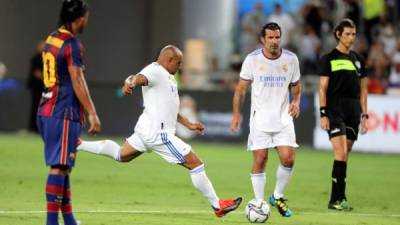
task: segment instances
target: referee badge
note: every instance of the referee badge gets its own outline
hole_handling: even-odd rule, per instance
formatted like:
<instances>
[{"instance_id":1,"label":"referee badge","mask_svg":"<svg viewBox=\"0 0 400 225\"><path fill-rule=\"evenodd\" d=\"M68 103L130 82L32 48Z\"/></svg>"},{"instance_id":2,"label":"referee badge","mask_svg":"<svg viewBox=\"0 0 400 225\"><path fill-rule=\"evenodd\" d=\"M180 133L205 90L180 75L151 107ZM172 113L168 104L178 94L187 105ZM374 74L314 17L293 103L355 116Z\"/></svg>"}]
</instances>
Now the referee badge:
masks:
<instances>
[{"instance_id":1,"label":"referee badge","mask_svg":"<svg viewBox=\"0 0 400 225\"><path fill-rule=\"evenodd\" d=\"M361 65L360 61L356 60L358 61L354 61L356 62L354 63L357 68L356 71L357 76L361 77L359 76L361 76L360 69L361 71Z\"/></svg>"},{"instance_id":2,"label":"referee badge","mask_svg":"<svg viewBox=\"0 0 400 225\"><path fill-rule=\"evenodd\" d=\"M359 70L361 68L361 64L360 61L357 60L355 63L356 66Z\"/></svg>"}]
</instances>

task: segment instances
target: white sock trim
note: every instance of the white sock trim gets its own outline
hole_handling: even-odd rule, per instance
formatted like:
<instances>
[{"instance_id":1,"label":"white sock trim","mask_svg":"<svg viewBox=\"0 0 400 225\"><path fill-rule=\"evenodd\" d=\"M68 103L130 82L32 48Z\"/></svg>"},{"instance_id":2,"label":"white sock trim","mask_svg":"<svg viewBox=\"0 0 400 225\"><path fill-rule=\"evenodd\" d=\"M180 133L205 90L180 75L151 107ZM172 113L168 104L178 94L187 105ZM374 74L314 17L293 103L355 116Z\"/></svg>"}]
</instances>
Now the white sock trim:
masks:
<instances>
[{"instance_id":1,"label":"white sock trim","mask_svg":"<svg viewBox=\"0 0 400 225\"><path fill-rule=\"evenodd\" d=\"M199 173L205 171L205 167L204 164L202 164L196 167L191 170L190 171L191 174L195 173Z\"/></svg>"},{"instance_id":2,"label":"white sock trim","mask_svg":"<svg viewBox=\"0 0 400 225\"><path fill-rule=\"evenodd\" d=\"M251 173L250 176L253 177L266 177L266 173L255 173L257 174Z\"/></svg>"}]
</instances>

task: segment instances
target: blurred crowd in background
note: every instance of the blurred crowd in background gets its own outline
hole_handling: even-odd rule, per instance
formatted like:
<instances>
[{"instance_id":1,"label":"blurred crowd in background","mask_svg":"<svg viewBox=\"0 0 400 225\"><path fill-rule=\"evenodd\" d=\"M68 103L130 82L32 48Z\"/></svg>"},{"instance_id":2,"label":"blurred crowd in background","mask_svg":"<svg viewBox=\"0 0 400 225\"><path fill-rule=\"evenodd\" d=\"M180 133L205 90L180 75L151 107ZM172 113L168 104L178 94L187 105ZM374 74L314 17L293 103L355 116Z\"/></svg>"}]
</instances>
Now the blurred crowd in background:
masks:
<instances>
[{"instance_id":1,"label":"blurred crowd in background","mask_svg":"<svg viewBox=\"0 0 400 225\"><path fill-rule=\"evenodd\" d=\"M374 94L400 94L400 31L399 27L400 1L394 0L263 0L226 0L225 3L202 3L208 8L220 4L220 10L236 11L212 19L217 20L226 20L230 27L225 31L210 28L214 32L200 32L200 37L183 37L183 48L185 55L185 62L184 67L178 77L180 84L180 88L194 90L233 90L239 77L241 65L246 55L262 46L259 40L260 29L266 22L276 22L282 27L281 46L296 53L301 63L302 80L305 92L311 93L317 91L319 79L316 73L319 57L334 48L337 44L332 32L336 23L344 18L351 18L357 26L357 37L353 50L365 57L370 80L369 93ZM41 92L40 73L41 64L39 43L38 50L31 60L31 66L27 83L33 94ZM22 84L5 78L7 67L0 59L0 92ZM195 19L192 12L182 20L197 20L191 22L196 30L201 30L204 23L209 23L214 20ZM193 4L193 8L197 8L196 3L186 0L184 4ZM221 36L216 40L209 40L212 35ZM226 10L226 2L233 6ZM217 11L217 15L225 11ZM216 27L224 23L218 24L216 20Z\"/></svg>"},{"instance_id":2,"label":"blurred crowd in background","mask_svg":"<svg viewBox=\"0 0 400 225\"><path fill-rule=\"evenodd\" d=\"M316 73L319 57L334 48L337 44L332 31L335 25L344 18L351 18L357 26L357 37L353 50L364 56L368 70L370 94L393 95L400 93L400 1L396 0L245 0L200 1L190 0L181 0L176 5L183 4L182 15L182 27L183 33L176 36L182 36L182 42L172 43L183 49L185 57L183 69L177 76L181 89L194 90L233 91L238 80L242 62L248 53L262 47L259 38L260 29L266 22L277 22L282 27L281 46L296 53L300 61L304 94L318 92L319 74ZM30 68L26 68L26 81L20 78L14 79L16 74L8 73L7 66L0 58L0 94L7 92L28 88L31 93L32 105L31 109L30 130L36 129L34 123L37 106L43 87L41 80L42 61L40 52L43 47L43 40L37 40L38 44L35 52L31 57ZM89 86L108 87L116 88L120 86L120 78L115 78L106 72L92 77L94 84L89 81ZM100 75L114 80L107 82L94 80ZM128 42L135 47L138 43ZM94 40L88 39L86 45ZM130 19L124 23L133 23ZM208 16L204 17L205 12Z\"/></svg>"},{"instance_id":3,"label":"blurred crowd in background","mask_svg":"<svg viewBox=\"0 0 400 225\"><path fill-rule=\"evenodd\" d=\"M369 94L398 94L400 86L400 40L399 25L400 3L394 0L314 0L299 1L275 1L273 6L269 5L267 10L265 5L274 1L260 1L254 3L251 10L244 13L239 12L232 37L234 43L229 61L229 68L220 68L218 59L211 54L207 60L209 65L207 75L198 86L202 89L234 89L242 63L247 54L262 46L259 40L260 28L267 22L277 22L282 28L281 46L295 52L300 60L305 92L314 92L318 89L319 76L316 72L320 55L326 53L336 46L336 41L333 35L332 31L337 22L345 18L351 18L357 26L357 38L353 50L365 57L370 80ZM184 75L193 74L189 69L182 77L182 86L190 88L193 84L190 79L186 79Z\"/></svg>"}]
</instances>

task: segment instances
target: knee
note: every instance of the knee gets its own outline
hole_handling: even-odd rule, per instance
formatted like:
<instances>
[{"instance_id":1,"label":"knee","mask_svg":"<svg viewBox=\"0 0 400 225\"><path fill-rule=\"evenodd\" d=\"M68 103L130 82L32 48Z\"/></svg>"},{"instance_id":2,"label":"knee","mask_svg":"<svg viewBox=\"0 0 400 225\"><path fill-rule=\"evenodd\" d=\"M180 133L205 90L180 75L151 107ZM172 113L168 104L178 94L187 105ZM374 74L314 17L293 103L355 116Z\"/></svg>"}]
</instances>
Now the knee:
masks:
<instances>
[{"instance_id":1,"label":"knee","mask_svg":"<svg viewBox=\"0 0 400 225\"><path fill-rule=\"evenodd\" d=\"M184 156L185 162L180 165L182 165L187 168L189 169L193 169L202 165L204 165L203 161L192 151L189 152L189 153Z\"/></svg>"},{"instance_id":2,"label":"knee","mask_svg":"<svg viewBox=\"0 0 400 225\"><path fill-rule=\"evenodd\" d=\"M132 147L127 143L126 143L120 147L118 152L118 156L115 157L115 161L116 160L120 162L129 162L131 161L142 154L143 152L137 150Z\"/></svg>"},{"instance_id":3,"label":"knee","mask_svg":"<svg viewBox=\"0 0 400 225\"><path fill-rule=\"evenodd\" d=\"M50 174L59 175L64 175L62 176L68 175L69 171L70 173L70 168L67 166L57 165L59 166L51 166L49 174L50 172Z\"/></svg>"},{"instance_id":4,"label":"knee","mask_svg":"<svg viewBox=\"0 0 400 225\"><path fill-rule=\"evenodd\" d=\"M294 159L292 158L286 158L288 159L284 159L281 161L281 165L287 168L292 168L294 165Z\"/></svg>"},{"instance_id":5,"label":"knee","mask_svg":"<svg viewBox=\"0 0 400 225\"><path fill-rule=\"evenodd\" d=\"M121 151L120 153L119 160L116 160L123 163L126 163L132 161L133 158L128 154L125 154Z\"/></svg>"},{"instance_id":6,"label":"knee","mask_svg":"<svg viewBox=\"0 0 400 225\"><path fill-rule=\"evenodd\" d=\"M335 160L340 161L347 161L347 154L343 151L336 151L335 154Z\"/></svg>"},{"instance_id":7,"label":"knee","mask_svg":"<svg viewBox=\"0 0 400 225\"><path fill-rule=\"evenodd\" d=\"M201 166L205 166L204 162L201 160L197 158L197 159L190 160L185 162L186 167L190 169L194 169Z\"/></svg>"}]
</instances>

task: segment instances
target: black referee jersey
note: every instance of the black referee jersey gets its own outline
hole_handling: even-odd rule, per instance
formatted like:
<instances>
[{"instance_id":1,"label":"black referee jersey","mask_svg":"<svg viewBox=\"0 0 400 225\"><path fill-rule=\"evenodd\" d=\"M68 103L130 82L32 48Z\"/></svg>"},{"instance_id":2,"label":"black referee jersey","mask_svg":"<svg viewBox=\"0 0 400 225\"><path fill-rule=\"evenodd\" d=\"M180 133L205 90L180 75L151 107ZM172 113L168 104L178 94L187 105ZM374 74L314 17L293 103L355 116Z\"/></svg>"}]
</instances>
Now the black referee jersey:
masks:
<instances>
[{"instance_id":1,"label":"black referee jersey","mask_svg":"<svg viewBox=\"0 0 400 225\"><path fill-rule=\"evenodd\" d=\"M360 80L367 76L365 61L363 57L355 52L351 51L347 54L341 52L335 48L329 53L321 57L318 66L318 74L321 76L329 76L329 82L326 95L327 95L327 106L329 109L329 102L330 102L344 98L351 99L355 99L359 100L360 96Z\"/></svg>"},{"instance_id":2,"label":"black referee jersey","mask_svg":"<svg viewBox=\"0 0 400 225\"><path fill-rule=\"evenodd\" d=\"M330 138L340 135L346 135L348 139L357 140L361 113L360 93L361 85L361 79L367 76L364 58L353 51L351 51L347 54L341 52L335 48L335 49L321 58L318 67L318 72L320 76L329 76L329 81L326 95L327 113L330 123L330 129L328 132Z\"/></svg>"}]
</instances>

